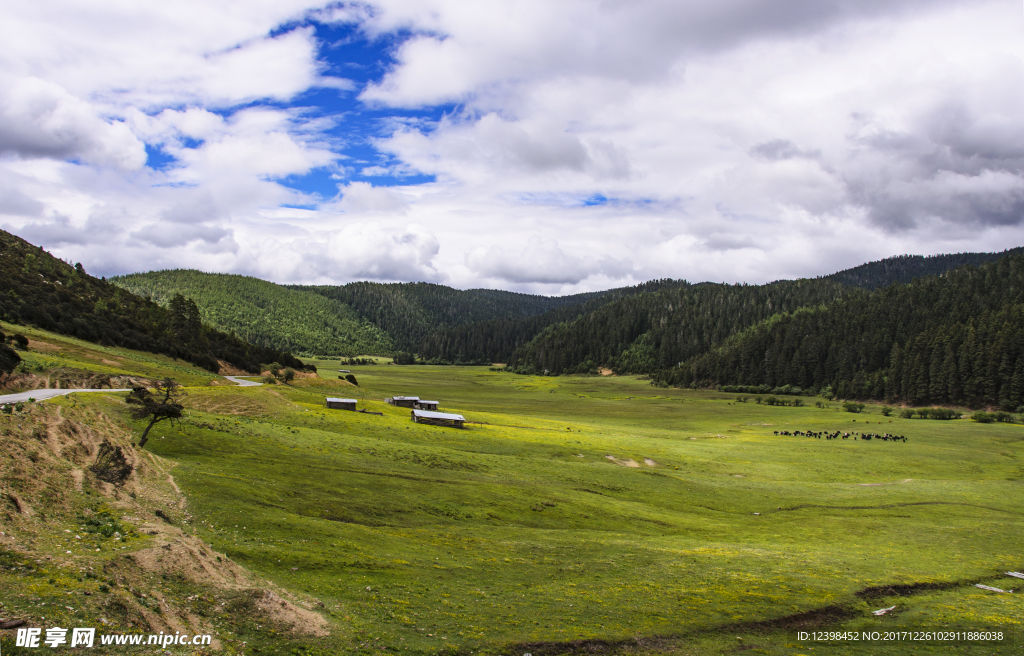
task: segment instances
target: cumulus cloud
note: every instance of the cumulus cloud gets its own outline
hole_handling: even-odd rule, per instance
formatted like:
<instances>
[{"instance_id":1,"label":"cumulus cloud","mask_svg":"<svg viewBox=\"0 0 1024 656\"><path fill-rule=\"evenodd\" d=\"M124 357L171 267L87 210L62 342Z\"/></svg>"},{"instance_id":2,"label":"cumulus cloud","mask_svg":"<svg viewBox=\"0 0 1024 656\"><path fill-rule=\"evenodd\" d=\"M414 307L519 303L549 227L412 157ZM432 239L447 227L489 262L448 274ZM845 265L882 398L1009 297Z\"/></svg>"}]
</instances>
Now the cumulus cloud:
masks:
<instances>
[{"instance_id":1,"label":"cumulus cloud","mask_svg":"<svg viewBox=\"0 0 1024 656\"><path fill-rule=\"evenodd\" d=\"M90 104L72 96L56 84L36 78L7 79L0 78L0 154L9 154L24 158L78 159L93 164L131 170L137 169L144 165L146 156L144 144L120 121L102 118Z\"/></svg>"},{"instance_id":2,"label":"cumulus cloud","mask_svg":"<svg viewBox=\"0 0 1024 656\"><path fill-rule=\"evenodd\" d=\"M374 187L370 183L356 181L340 187L340 200L333 206L341 211L360 214L371 213L385 213L395 215L407 213L410 200L398 191L385 187Z\"/></svg>"},{"instance_id":3,"label":"cumulus cloud","mask_svg":"<svg viewBox=\"0 0 1024 656\"><path fill-rule=\"evenodd\" d=\"M440 250L440 244L437 238L423 227L412 223L402 228L390 227L376 222L346 224L341 230L330 235L330 254L339 269L352 278L397 281L415 280L430 281L442 281L443 277L434 266L433 260Z\"/></svg>"},{"instance_id":4,"label":"cumulus cloud","mask_svg":"<svg viewBox=\"0 0 1024 656\"><path fill-rule=\"evenodd\" d=\"M855 3L785 0L768 4L754 0L729 0L715 3L660 0L602 2L597 11L592 3L581 0L553 3L542 0L521 0L496 4L476 3L470 5L456 0L380 0L378 13L340 12L336 18L342 22L360 22L370 34L409 29L419 33L402 43L395 53L397 64L380 82L369 86L361 95L366 101L405 107L464 101L493 87L539 78L593 77L648 81L665 75L684 57L728 50L751 40L805 36L853 21L886 16L896 16L937 6L920 0L873 0Z\"/></svg>"},{"instance_id":5,"label":"cumulus cloud","mask_svg":"<svg viewBox=\"0 0 1024 656\"><path fill-rule=\"evenodd\" d=\"M511 251L498 246L479 247L466 254L466 263L469 268L481 275L507 283L577 284L590 276L601 275L608 279L622 279L632 272L633 267L630 263L607 256L595 257L586 256L582 257L566 255L555 240L544 240L534 235L522 251Z\"/></svg>"}]
</instances>

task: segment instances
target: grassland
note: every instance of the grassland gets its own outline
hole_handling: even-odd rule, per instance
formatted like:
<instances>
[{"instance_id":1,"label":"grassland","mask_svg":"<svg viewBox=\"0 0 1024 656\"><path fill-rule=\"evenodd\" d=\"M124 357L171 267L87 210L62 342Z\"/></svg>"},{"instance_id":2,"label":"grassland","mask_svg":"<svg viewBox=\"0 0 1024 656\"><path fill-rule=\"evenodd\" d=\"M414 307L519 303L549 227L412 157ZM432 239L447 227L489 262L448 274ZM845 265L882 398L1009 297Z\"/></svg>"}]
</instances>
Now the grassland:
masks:
<instances>
[{"instance_id":1,"label":"grassland","mask_svg":"<svg viewBox=\"0 0 1024 656\"><path fill-rule=\"evenodd\" d=\"M7 334L22 333L30 340L30 350L18 352L24 363L14 372L44 377L60 370L157 379L169 376L185 386L207 385L220 377L182 360L176 360L168 356L111 346L107 347L68 336L60 335L36 328L0 322L0 330Z\"/></svg>"},{"instance_id":2,"label":"grassland","mask_svg":"<svg viewBox=\"0 0 1024 656\"><path fill-rule=\"evenodd\" d=\"M1017 653L1022 597L977 590L975 583L1014 588L1003 572L1023 569L1024 430L1022 426L885 418L871 405L863 415L816 407L770 407L737 402L733 394L658 389L633 377L527 377L467 367L342 366L358 377L358 388L337 380L338 361L321 361L321 378L256 388L212 387L195 378L182 425L155 428L147 449L177 463L173 476L187 496L200 538L279 586L319 598L333 627L331 638L303 643L326 653L519 653L620 652L816 654L950 653L950 643L815 643L796 640L800 630L997 629L1009 637L1001 644L956 641L956 653ZM428 397L473 422L464 430L419 425L382 400L395 394ZM776 430L854 430L905 434L907 443L774 436ZM357 396L361 406L384 416L326 410L323 396ZM120 402L103 395L78 401L118 417ZM285 652L297 643L267 638L260 653ZM870 611L891 606L897 611L877 618Z\"/></svg>"}]
</instances>

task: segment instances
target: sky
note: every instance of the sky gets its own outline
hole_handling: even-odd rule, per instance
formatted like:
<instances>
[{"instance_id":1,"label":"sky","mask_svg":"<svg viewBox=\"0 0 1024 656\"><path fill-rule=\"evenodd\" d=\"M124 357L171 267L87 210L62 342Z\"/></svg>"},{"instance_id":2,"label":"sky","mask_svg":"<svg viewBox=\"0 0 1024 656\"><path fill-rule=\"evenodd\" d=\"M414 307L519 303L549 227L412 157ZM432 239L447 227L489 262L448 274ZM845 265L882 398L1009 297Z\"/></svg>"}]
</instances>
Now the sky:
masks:
<instances>
[{"instance_id":1,"label":"sky","mask_svg":"<svg viewBox=\"0 0 1024 656\"><path fill-rule=\"evenodd\" d=\"M825 274L894 255L1003 250L1024 244L1024 7L1019 1L953 0L395 0L328 4L298 0L214 0L141 3L134 0L43 0L0 4L0 227L100 276L173 268L245 274L281 283L340 284L356 280L419 281L557 295L625 286L657 278L757 283Z\"/></svg>"}]
</instances>

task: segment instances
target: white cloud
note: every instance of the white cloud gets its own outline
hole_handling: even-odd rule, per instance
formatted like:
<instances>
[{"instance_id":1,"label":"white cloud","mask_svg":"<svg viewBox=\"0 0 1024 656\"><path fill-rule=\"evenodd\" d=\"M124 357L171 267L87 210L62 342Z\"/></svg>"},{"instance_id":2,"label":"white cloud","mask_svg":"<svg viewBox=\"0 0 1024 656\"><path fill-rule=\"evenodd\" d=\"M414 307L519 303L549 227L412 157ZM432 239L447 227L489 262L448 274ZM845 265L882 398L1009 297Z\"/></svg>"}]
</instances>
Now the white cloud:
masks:
<instances>
[{"instance_id":1,"label":"white cloud","mask_svg":"<svg viewBox=\"0 0 1024 656\"><path fill-rule=\"evenodd\" d=\"M330 254L346 277L353 279L369 279L399 281L410 280L441 281L445 278L434 266L433 261L440 249L440 244L436 237L423 227L415 224L410 224L402 228L375 223L360 223L347 224L340 230L330 235Z\"/></svg>"},{"instance_id":2,"label":"white cloud","mask_svg":"<svg viewBox=\"0 0 1024 656\"><path fill-rule=\"evenodd\" d=\"M134 136L123 122L104 120L90 104L72 96L57 85L37 78L8 79L0 78L0 154L11 154L23 158L48 157L62 159L79 159L91 164L133 170L142 167L146 160L144 144Z\"/></svg>"},{"instance_id":3,"label":"white cloud","mask_svg":"<svg viewBox=\"0 0 1024 656\"><path fill-rule=\"evenodd\" d=\"M385 187L375 187L366 182L356 181L340 187L341 199L333 206L337 209L344 212L361 214L386 213L393 215L398 215L407 213L410 199L394 189Z\"/></svg>"},{"instance_id":4,"label":"white cloud","mask_svg":"<svg viewBox=\"0 0 1024 656\"><path fill-rule=\"evenodd\" d=\"M1024 83L1021 9L992 0L821 2L817 0L682 2L671 0L472 3L450 0L394 0L336 5L288 0L279 2L79 3L51 0L44 3L9 3L0 12L0 213L4 226L105 273L176 266L251 273L286 282L339 282L359 278L447 281L463 287L483 285L562 294L662 277L760 282L787 276L820 274L900 252L995 250L1024 242ZM362 90L324 67L325 50L304 15L355 26L371 37L412 34L395 47L393 66ZM346 157L330 130L349 116L319 116L293 105L309 89L352 92L391 120L392 134L368 136L378 152ZM338 180L338 192L302 193L279 183L324 168ZM394 188L347 180L356 170L365 176L434 175L436 182ZM406 110L451 102L439 121ZM145 144L166 160L159 169L146 168Z\"/></svg>"},{"instance_id":5,"label":"white cloud","mask_svg":"<svg viewBox=\"0 0 1024 656\"><path fill-rule=\"evenodd\" d=\"M479 274L502 283L534 283L572 285L596 275L612 280L625 278L634 269L631 264L606 256L596 258L588 256L582 257L571 256L564 253L555 240L544 240L534 235L522 251L512 252L499 246L479 247L466 254L466 263L469 268Z\"/></svg>"}]
</instances>

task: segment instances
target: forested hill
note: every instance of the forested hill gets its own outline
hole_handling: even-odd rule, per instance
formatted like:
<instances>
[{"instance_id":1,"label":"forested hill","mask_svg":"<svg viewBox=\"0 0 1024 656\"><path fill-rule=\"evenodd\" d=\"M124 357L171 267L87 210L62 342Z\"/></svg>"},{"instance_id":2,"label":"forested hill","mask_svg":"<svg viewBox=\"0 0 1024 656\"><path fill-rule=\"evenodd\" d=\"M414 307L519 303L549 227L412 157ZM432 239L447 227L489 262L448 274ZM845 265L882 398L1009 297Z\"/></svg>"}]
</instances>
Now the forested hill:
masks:
<instances>
[{"instance_id":1,"label":"forested hill","mask_svg":"<svg viewBox=\"0 0 1024 656\"><path fill-rule=\"evenodd\" d=\"M203 321L217 328L234 332L248 341L261 346L290 351L302 355L351 356L365 354L389 354L396 347L385 332L344 303L312 292L293 289L251 277L229 274L213 274L190 270L166 270L111 278L114 284L166 306L175 294L179 293L196 301Z\"/></svg>"},{"instance_id":2,"label":"forested hill","mask_svg":"<svg viewBox=\"0 0 1024 656\"><path fill-rule=\"evenodd\" d=\"M288 286L294 290L309 291L346 304L387 333L399 349L405 351L419 351L422 340L436 331L482 321L523 318L544 313L552 309L579 304L603 295L608 292L594 292L561 297L550 297L484 289L459 290L441 285L426 283L389 283L355 282L340 286Z\"/></svg>"},{"instance_id":3,"label":"forested hill","mask_svg":"<svg viewBox=\"0 0 1024 656\"><path fill-rule=\"evenodd\" d=\"M1024 254L1015 253L977 267L968 265L945 274L851 295L827 307L807 309L772 318L727 341L723 346L689 359L680 366L657 372L655 382L678 386L737 385L795 386L817 390L828 388L841 398L880 399L918 404L955 403L976 406L996 404L1012 411L1024 403Z\"/></svg>"},{"instance_id":4,"label":"forested hill","mask_svg":"<svg viewBox=\"0 0 1024 656\"><path fill-rule=\"evenodd\" d=\"M218 358L248 371L259 371L260 365L275 362L300 369L304 364L287 353L250 344L239 338L202 325L197 306L187 299L178 296L168 309L107 282L88 275L81 264L71 265L11 234L0 230L0 319L14 324L26 324L93 342L176 356L212 371L218 371Z\"/></svg>"},{"instance_id":5,"label":"forested hill","mask_svg":"<svg viewBox=\"0 0 1024 656\"><path fill-rule=\"evenodd\" d=\"M420 344L418 350L422 358L428 361L440 361L457 363L508 362L514 352L529 342L547 327L570 321L589 314L602 306L624 298L646 293L654 293L664 289L688 287L690 283L669 279L652 281L631 287L612 289L597 295L591 295L585 303L565 305L541 314L524 318L508 318L494 319L442 330L427 336ZM563 297L573 299L585 296L581 295L574 297Z\"/></svg>"},{"instance_id":6,"label":"forested hill","mask_svg":"<svg viewBox=\"0 0 1024 656\"><path fill-rule=\"evenodd\" d=\"M643 293L613 301L571 321L550 326L530 342L514 352L507 363L512 369L520 372L577 373L590 372L601 366L609 367L618 373L647 373L670 366L706 351L727 338L775 314L828 303L860 290L827 280L778 281L762 286L705 283L670 287L653 293Z\"/></svg>"},{"instance_id":7,"label":"forested hill","mask_svg":"<svg viewBox=\"0 0 1024 656\"><path fill-rule=\"evenodd\" d=\"M965 265L978 265L988 262L993 262L1007 255L1024 253L1024 246L996 253L969 253L943 254L930 256L910 255L902 255L868 263L823 277L846 285L855 286L871 290L894 283L910 283L913 279L928 276L939 275Z\"/></svg>"}]
</instances>

